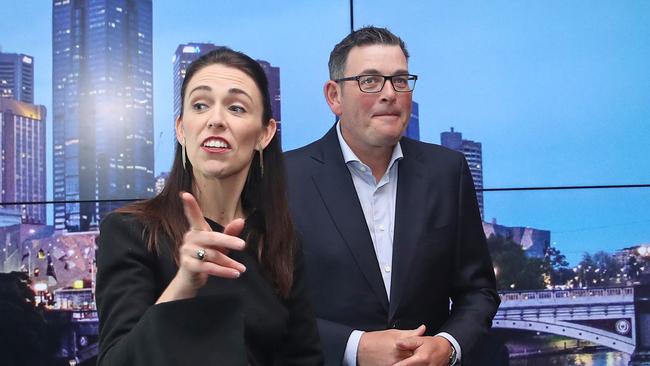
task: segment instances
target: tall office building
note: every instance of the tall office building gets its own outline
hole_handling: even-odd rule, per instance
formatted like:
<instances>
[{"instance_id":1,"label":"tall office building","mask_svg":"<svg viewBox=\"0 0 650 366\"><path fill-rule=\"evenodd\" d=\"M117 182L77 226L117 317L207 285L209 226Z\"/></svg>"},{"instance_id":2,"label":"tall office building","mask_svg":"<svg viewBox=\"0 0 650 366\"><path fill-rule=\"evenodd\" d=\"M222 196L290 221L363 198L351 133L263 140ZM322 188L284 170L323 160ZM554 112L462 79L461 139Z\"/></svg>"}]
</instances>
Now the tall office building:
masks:
<instances>
[{"instance_id":1,"label":"tall office building","mask_svg":"<svg viewBox=\"0 0 650 366\"><path fill-rule=\"evenodd\" d=\"M474 183L481 215L483 217L483 182L482 147L481 143L469 140L463 140L461 132L455 132L453 127L451 127L450 131L441 133L441 145L446 147L463 153L467 160Z\"/></svg>"},{"instance_id":2,"label":"tall office building","mask_svg":"<svg viewBox=\"0 0 650 366\"><path fill-rule=\"evenodd\" d=\"M46 200L46 129L45 125L46 115L46 110L44 106L30 104L7 98L0 98L0 139L1 153L0 166L1 202L42 202ZM22 223L46 224L46 209L44 204L23 204L19 206L8 205L4 206L20 213Z\"/></svg>"},{"instance_id":3,"label":"tall office building","mask_svg":"<svg viewBox=\"0 0 650 366\"><path fill-rule=\"evenodd\" d=\"M53 0L53 195L55 201L68 201L54 206L54 225L57 230L86 231L98 223L103 215L124 203L109 200L151 197L154 193L152 39L152 0Z\"/></svg>"},{"instance_id":4,"label":"tall office building","mask_svg":"<svg viewBox=\"0 0 650 366\"><path fill-rule=\"evenodd\" d=\"M181 106L181 98L180 91L182 83L185 77L186 71L190 63L198 58L202 55L211 51L219 47L219 46L209 43L187 43L178 46L172 60L174 76L174 119L180 114ZM273 118L278 122L277 134L281 140L281 101L280 78L280 68L272 66L269 62L262 60L256 60L263 69L268 80L268 88L271 101Z\"/></svg>"},{"instance_id":5,"label":"tall office building","mask_svg":"<svg viewBox=\"0 0 650 366\"><path fill-rule=\"evenodd\" d=\"M33 57L24 54L0 53L0 98L8 98L18 100L27 103L34 103L34 92L33 88L34 82L34 72Z\"/></svg>"},{"instance_id":6,"label":"tall office building","mask_svg":"<svg viewBox=\"0 0 650 366\"><path fill-rule=\"evenodd\" d=\"M416 140L420 140L419 123L419 106L417 102L413 101L412 104L412 109L411 114L407 128L405 132L405 136L412 139Z\"/></svg>"}]
</instances>

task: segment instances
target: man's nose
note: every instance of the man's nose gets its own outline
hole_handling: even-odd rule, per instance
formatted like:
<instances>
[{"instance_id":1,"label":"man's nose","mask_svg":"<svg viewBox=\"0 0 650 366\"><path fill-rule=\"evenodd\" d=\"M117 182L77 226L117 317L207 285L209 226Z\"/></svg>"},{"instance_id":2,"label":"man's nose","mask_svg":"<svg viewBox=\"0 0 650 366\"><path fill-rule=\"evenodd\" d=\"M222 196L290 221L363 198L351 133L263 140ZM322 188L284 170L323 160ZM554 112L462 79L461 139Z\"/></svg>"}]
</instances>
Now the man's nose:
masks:
<instances>
[{"instance_id":1,"label":"man's nose","mask_svg":"<svg viewBox=\"0 0 650 366\"><path fill-rule=\"evenodd\" d=\"M396 95L396 90L395 92L394 86L392 82L392 79L386 79L383 87L381 91L381 95L382 99L385 99L390 100L395 99Z\"/></svg>"}]
</instances>

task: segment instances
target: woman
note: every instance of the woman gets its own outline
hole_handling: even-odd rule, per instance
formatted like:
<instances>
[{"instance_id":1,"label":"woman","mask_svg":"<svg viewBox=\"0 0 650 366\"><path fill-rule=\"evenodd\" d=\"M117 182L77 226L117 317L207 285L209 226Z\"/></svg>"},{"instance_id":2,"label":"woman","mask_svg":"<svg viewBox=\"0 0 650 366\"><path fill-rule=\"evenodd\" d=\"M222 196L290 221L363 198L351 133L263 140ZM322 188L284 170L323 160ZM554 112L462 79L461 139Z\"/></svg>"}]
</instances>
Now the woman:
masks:
<instances>
[{"instance_id":1,"label":"woman","mask_svg":"<svg viewBox=\"0 0 650 366\"><path fill-rule=\"evenodd\" d=\"M102 220L97 255L98 268L96 294L100 323L98 365L215 365L248 364L308 365L322 363L315 321L306 299L301 248L297 247L286 201L284 162L273 119L265 74L259 64L244 54L222 47L201 57L189 66L181 88L182 110L176 122L176 154L167 184L161 193L152 199L127 206Z\"/></svg>"}]
</instances>

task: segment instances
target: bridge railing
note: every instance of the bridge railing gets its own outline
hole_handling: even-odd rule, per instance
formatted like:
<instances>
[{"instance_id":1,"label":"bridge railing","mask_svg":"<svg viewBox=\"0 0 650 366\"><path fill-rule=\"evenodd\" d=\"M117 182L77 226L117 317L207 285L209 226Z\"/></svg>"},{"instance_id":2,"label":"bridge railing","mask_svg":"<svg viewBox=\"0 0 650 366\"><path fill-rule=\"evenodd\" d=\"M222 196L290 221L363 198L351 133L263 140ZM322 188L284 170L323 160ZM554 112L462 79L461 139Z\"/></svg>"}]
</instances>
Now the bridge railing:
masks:
<instances>
[{"instance_id":1,"label":"bridge railing","mask_svg":"<svg viewBox=\"0 0 650 366\"><path fill-rule=\"evenodd\" d=\"M634 298L634 287L609 287L607 288L596 288L553 290L529 291L514 291L500 292L501 303L500 308L528 306L546 306L576 304L610 303L621 302L633 302Z\"/></svg>"}]
</instances>

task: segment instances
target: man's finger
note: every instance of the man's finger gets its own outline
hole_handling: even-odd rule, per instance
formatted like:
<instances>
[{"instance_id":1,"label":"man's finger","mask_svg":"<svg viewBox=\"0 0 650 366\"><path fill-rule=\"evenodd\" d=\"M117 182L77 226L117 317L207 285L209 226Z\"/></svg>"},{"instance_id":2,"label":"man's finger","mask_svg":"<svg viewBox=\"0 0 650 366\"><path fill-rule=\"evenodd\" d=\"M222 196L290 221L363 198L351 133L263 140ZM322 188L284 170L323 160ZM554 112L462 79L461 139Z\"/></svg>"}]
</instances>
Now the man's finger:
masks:
<instances>
[{"instance_id":1,"label":"man's finger","mask_svg":"<svg viewBox=\"0 0 650 366\"><path fill-rule=\"evenodd\" d=\"M402 331L402 335L400 338L416 337L425 335L426 327L425 325L421 325L417 328L412 330L406 330Z\"/></svg>"},{"instance_id":2,"label":"man's finger","mask_svg":"<svg viewBox=\"0 0 650 366\"><path fill-rule=\"evenodd\" d=\"M245 220L238 218L229 223L224 229L223 233L227 235L238 237L241 233L243 229L245 224Z\"/></svg>"},{"instance_id":3,"label":"man's finger","mask_svg":"<svg viewBox=\"0 0 650 366\"><path fill-rule=\"evenodd\" d=\"M398 350L408 350L413 351L419 347L424 343L424 338L423 338L419 336L416 336L412 337L404 338L396 340L396 346Z\"/></svg>"},{"instance_id":4,"label":"man's finger","mask_svg":"<svg viewBox=\"0 0 650 366\"><path fill-rule=\"evenodd\" d=\"M414 355L394 364L393 366L415 366L422 365L424 364L420 358L420 357L414 354Z\"/></svg>"},{"instance_id":5,"label":"man's finger","mask_svg":"<svg viewBox=\"0 0 650 366\"><path fill-rule=\"evenodd\" d=\"M208 223L207 223L197 202L193 195L187 192L181 192L180 197L182 201L185 215L189 223L191 230L212 231Z\"/></svg>"}]
</instances>

